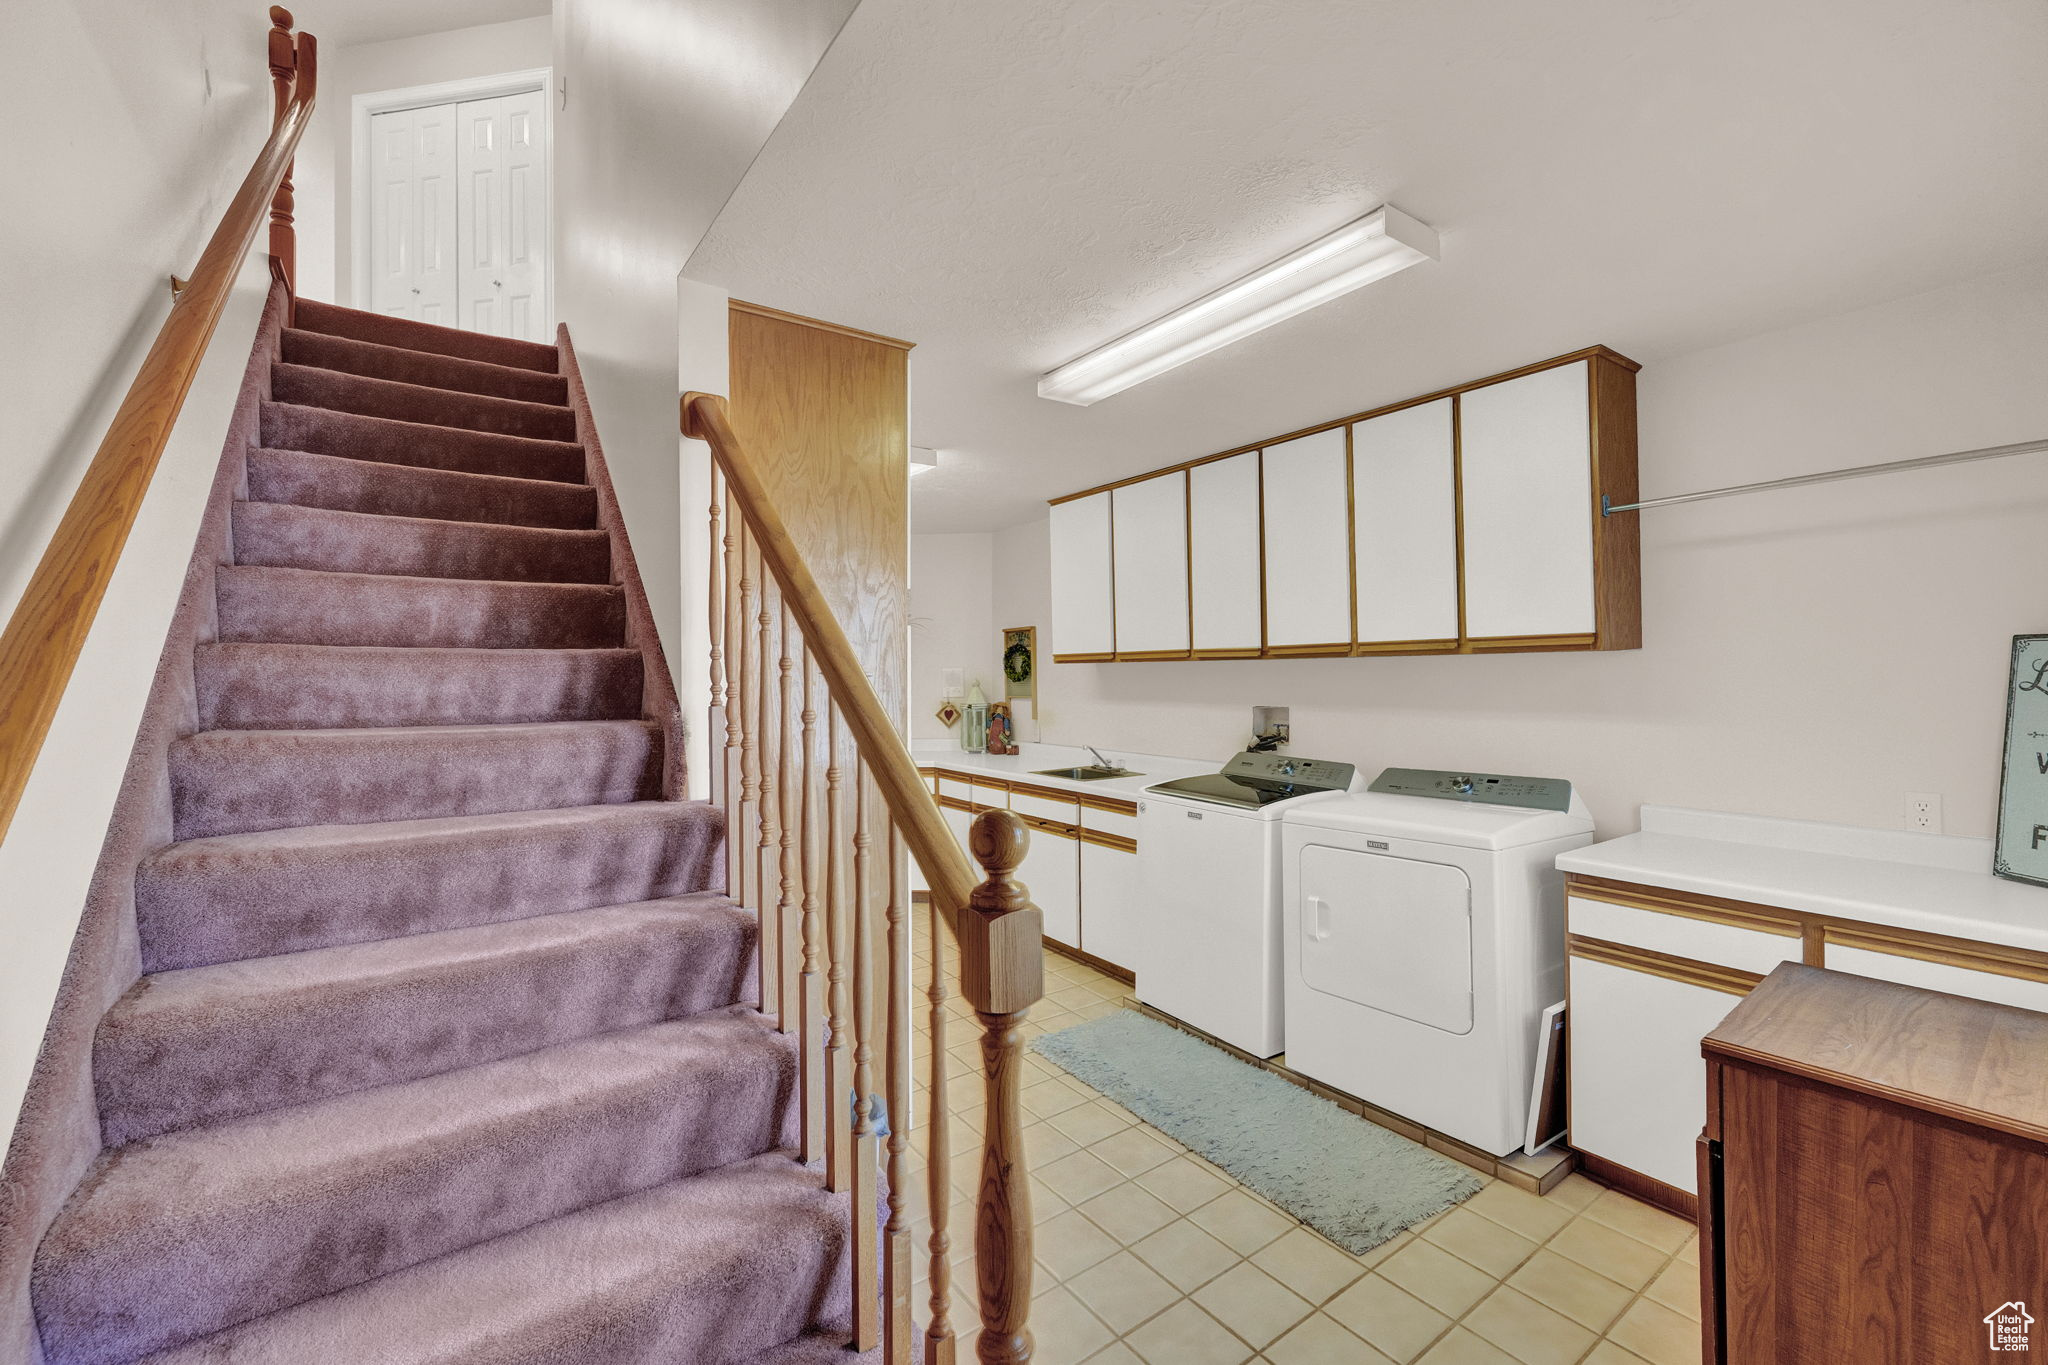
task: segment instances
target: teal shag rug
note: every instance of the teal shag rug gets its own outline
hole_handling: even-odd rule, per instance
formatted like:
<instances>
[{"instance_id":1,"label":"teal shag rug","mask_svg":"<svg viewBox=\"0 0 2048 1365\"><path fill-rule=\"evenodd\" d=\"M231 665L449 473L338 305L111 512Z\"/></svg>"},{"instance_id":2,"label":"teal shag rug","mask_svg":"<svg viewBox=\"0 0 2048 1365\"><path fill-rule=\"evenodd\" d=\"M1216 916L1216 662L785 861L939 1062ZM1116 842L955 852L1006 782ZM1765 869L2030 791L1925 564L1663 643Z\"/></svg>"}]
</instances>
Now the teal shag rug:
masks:
<instances>
[{"instance_id":1,"label":"teal shag rug","mask_svg":"<svg viewBox=\"0 0 2048 1365\"><path fill-rule=\"evenodd\" d=\"M1465 1166L1163 1023L1127 1010L1035 1039L1035 1050L1350 1251L1360 1255L1406 1229L1467 1199L1483 1187L1483 1178Z\"/></svg>"}]
</instances>

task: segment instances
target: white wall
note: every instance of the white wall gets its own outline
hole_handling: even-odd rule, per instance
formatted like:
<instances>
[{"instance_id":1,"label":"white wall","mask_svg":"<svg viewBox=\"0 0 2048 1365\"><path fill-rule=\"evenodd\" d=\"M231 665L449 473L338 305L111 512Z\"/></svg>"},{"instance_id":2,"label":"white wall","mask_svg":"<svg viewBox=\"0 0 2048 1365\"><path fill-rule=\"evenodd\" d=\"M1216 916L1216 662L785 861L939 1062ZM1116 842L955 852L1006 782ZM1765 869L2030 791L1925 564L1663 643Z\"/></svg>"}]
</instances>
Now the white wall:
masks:
<instances>
[{"instance_id":1,"label":"white wall","mask_svg":"<svg viewBox=\"0 0 2048 1365\"><path fill-rule=\"evenodd\" d=\"M993 538L985 533L912 535L911 539L909 596L910 654L909 731L913 744L958 742L961 730L944 726L934 715L947 694L942 685L942 670L960 668L969 684L977 680L991 701L1002 699L998 626L993 613Z\"/></svg>"},{"instance_id":2,"label":"white wall","mask_svg":"<svg viewBox=\"0 0 2048 1365\"><path fill-rule=\"evenodd\" d=\"M46 1025L185 576L271 281L263 244L249 254L138 514L9 830L0 844L0 983L0 1132L12 1128Z\"/></svg>"},{"instance_id":3,"label":"white wall","mask_svg":"<svg viewBox=\"0 0 2048 1365\"><path fill-rule=\"evenodd\" d=\"M1045 666L1040 677L1045 740L1219 757L1245 741L1252 704L1291 706L1294 752L1380 766L1454 767L1568 778L1579 784L1607 836L1635 829L1639 803L1657 802L1899 828L1906 791L1942 794L1948 832L1988 837L1995 815L2010 636L2048 630L2048 458L2034 456L1644 512L1644 649L1625 653ZM2048 436L2048 266L1917 296L1647 366L1639 377L1642 487L1649 496ZM1042 519L993 537L998 624L1047 623L1047 537Z\"/></svg>"},{"instance_id":4,"label":"white wall","mask_svg":"<svg viewBox=\"0 0 2048 1365\"><path fill-rule=\"evenodd\" d=\"M679 275L688 258L853 8L855 0L694 0L691 4L655 5L643 0L559 0L554 9L556 75L567 82L567 105L556 111L556 314L571 330L634 549L679 689L693 687L703 668L698 635L683 639L686 595L704 587L702 554L685 545L682 524L704 519L704 500L686 493L678 465ZM687 724L701 731L704 713L685 700Z\"/></svg>"},{"instance_id":5,"label":"white wall","mask_svg":"<svg viewBox=\"0 0 2048 1365\"><path fill-rule=\"evenodd\" d=\"M99 6L12 4L0 8L0 51L9 54L0 102L11 128L3 167L9 192L0 223L0 352L6 411L5 459L0 459L0 612L10 612L171 303L167 277L187 274L269 131L270 98L262 11L208 0L167 0L114 15Z\"/></svg>"},{"instance_id":6,"label":"white wall","mask_svg":"<svg viewBox=\"0 0 2048 1365\"><path fill-rule=\"evenodd\" d=\"M351 165L352 101L358 95L544 67L551 65L552 19L540 16L380 42L322 48L319 96L315 120L294 169L300 264L299 287L304 296L353 306Z\"/></svg>"}]
</instances>

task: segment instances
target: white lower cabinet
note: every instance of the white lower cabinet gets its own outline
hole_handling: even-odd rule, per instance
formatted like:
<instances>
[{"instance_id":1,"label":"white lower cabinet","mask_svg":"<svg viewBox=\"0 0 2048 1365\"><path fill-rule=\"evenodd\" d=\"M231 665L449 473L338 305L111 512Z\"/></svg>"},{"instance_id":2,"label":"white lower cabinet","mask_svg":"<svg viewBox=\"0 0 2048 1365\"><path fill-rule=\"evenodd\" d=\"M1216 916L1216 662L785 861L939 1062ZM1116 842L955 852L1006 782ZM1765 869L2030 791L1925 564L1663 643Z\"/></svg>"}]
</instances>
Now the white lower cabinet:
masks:
<instances>
[{"instance_id":1,"label":"white lower cabinet","mask_svg":"<svg viewBox=\"0 0 2048 1365\"><path fill-rule=\"evenodd\" d=\"M1043 935L1068 947L1081 947L1082 900L1080 843L1071 835L1035 825L1031 826L1028 851L1017 875L1043 914Z\"/></svg>"},{"instance_id":2,"label":"white lower cabinet","mask_svg":"<svg viewBox=\"0 0 2048 1365\"><path fill-rule=\"evenodd\" d=\"M1079 845L1082 894L1081 939L1077 946L1090 955L1128 969L1135 964L1139 929L1137 859L1135 851L1084 841Z\"/></svg>"},{"instance_id":3,"label":"white lower cabinet","mask_svg":"<svg viewBox=\"0 0 2048 1365\"><path fill-rule=\"evenodd\" d=\"M1573 955L1569 963L1569 1142L1573 1147L1690 1193L1695 1191L1695 1141L1705 1119L1705 1067L1699 1043L1740 1000L1737 994Z\"/></svg>"}]
</instances>

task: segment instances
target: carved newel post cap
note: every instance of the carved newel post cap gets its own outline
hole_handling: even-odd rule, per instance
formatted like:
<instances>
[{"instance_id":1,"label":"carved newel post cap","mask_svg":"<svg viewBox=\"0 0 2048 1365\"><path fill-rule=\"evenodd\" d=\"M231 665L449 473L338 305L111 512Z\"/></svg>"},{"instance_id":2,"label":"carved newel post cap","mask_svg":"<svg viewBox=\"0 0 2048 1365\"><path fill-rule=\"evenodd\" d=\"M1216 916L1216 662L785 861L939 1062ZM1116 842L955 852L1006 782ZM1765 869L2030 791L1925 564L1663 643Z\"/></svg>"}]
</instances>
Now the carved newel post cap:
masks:
<instances>
[{"instance_id":1,"label":"carved newel post cap","mask_svg":"<svg viewBox=\"0 0 2048 1365\"><path fill-rule=\"evenodd\" d=\"M976 888L958 922L963 997L980 1013L1006 1015L1027 1009L1043 996L1042 912L1029 899L1028 888L1013 875L1028 850L1029 835L1023 823L1011 812L993 809L978 816L970 829L969 848L988 875Z\"/></svg>"},{"instance_id":2,"label":"carved newel post cap","mask_svg":"<svg viewBox=\"0 0 2048 1365\"><path fill-rule=\"evenodd\" d=\"M986 810L972 822L970 833L970 851L993 881L1006 882L1021 864L1028 850L1029 835L1023 823L1008 812Z\"/></svg>"},{"instance_id":3,"label":"carved newel post cap","mask_svg":"<svg viewBox=\"0 0 2048 1365\"><path fill-rule=\"evenodd\" d=\"M269 11L269 16L274 26L283 29L290 29L294 24L294 18L290 11L280 6L270 6Z\"/></svg>"}]
</instances>

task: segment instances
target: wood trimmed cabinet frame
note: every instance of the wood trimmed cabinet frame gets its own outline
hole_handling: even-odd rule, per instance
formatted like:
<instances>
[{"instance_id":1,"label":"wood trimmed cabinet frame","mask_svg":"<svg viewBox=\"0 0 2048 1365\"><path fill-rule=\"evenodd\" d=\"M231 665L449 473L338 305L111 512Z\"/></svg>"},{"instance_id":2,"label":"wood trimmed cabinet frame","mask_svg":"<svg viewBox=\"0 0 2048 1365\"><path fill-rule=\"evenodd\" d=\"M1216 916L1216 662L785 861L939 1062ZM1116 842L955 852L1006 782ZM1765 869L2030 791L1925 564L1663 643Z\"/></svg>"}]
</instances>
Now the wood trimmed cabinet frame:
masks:
<instances>
[{"instance_id":1,"label":"wood trimmed cabinet frame","mask_svg":"<svg viewBox=\"0 0 2048 1365\"><path fill-rule=\"evenodd\" d=\"M1588 1176L1687 1218L1697 1217L1698 1199L1672 1173L1697 1174L1695 1150L1706 1099L1699 1039L1783 961L2048 1012L2048 953L1868 923L1841 917L1573 873L1567 875L1568 1141Z\"/></svg>"},{"instance_id":2,"label":"wood trimmed cabinet frame","mask_svg":"<svg viewBox=\"0 0 2048 1365\"><path fill-rule=\"evenodd\" d=\"M1138 804L1132 799L1047 787L978 770L925 763L917 771L926 778L942 811L956 811L970 820L989 810L1008 809L1032 832L1075 843L1079 942L1070 943L1049 933L1043 941L1047 948L1126 982L1135 980L1131 966L1088 950L1088 897L1086 889L1087 847L1134 856L1139 845L1134 837L1088 826L1088 811L1135 820ZM1014 799L1021 796L1075 806L1076 822L1061 821L1014 809ZM1012 806L1004 807L940 791L941 780L1003 795Z\"/></svg>"},{"instance_id":3,"label":"wood trimmed cabinet frame","mask_svg":"<svg viewBox=\"0 0 2048 1365\"><path fill-rule=\"evenodd\" d=\"M1062 663L1635 649L1640 646L1640 550L1636 518L1603 516L1603 501L1632 502L1638 498L1635 362L1601 345L1053 499L1054 587L1050 659ZM1441 403L1447 416L1447 481L1437 467L1434 491L1408 489L1439 501L1428 519L1435 563L1432 608L1395 614L1429 628L1392 639L1367 631L1361 617L1359 429L1380 419ZM1270 497L1277 448L1341 430L1342 470L1328 464L1322 475L1332 491L1342 482L1345 530L1311 542L1333 581L1324 615L1349 638L1333 641L1336 629L1299 642L1277 632L1271 615ZM1185 648L1119 648L1115 493L1120 489L1177 476L1181 481L1181 521L1170 533L1185 541L1188 569L1179 600L1159 608L1188 618ZM1198 624L1205 609L1195 567L1205 553L1196 471L1248 456L1256 478L1255 496L1240 499L1256 536L1257 571L1238 565L1239 592L1256 600L1256 640L1244 598L1234 603L1242 634L1226 643L1205 642ZM1584 367L1585 390L1582 414L1572 393L1562 413L1573 425L1551 436L1550 460L1584 445L1586 460L1583 489L1557 476L1565 465L1542 466L1541 438L1529 437L1511 409L1469 432L1465 408L1485 414L1474 394L1569 367ZM1516 474L1557 503L1552 520L1489 560L1496 539L1467 524L1492 509L1523 506ZM1513 598L1524 565L1534 563L1540 581L1546 560L1564 598L1549 615ZM1066 573L1080 574L1073 591L1103 598L1090 604L1083 648L1073 648ZM1061 507L1103 498L1086 523L1063 528ZM1254 538L1247 528L1222 555L1243 556ZM1330 461L1337 451L1327 442L1315 455ZM1472 462L1483 440L1489 460ZM1484 396L1497 408L1504 389ZM1580 511L1583 507L1584 538L1575 528ZM1467 468L1484 462L1483 476Z\"/></svg>"}]
</instances>

